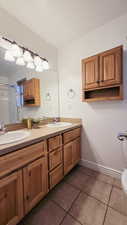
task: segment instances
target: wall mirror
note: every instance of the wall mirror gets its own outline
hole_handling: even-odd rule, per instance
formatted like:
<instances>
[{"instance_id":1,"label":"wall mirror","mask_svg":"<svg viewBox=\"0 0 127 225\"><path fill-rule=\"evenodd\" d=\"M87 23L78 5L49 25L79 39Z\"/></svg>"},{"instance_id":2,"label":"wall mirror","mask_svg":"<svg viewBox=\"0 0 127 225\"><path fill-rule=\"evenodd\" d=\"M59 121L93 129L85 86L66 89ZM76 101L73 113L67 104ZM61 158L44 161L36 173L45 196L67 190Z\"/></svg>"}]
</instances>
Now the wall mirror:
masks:
<instances>
[{"instance_id":1,"label":"wall mirror","mask_svg":"<svg viewBox=\"0 0 127 225\"><path fill-rule=\"evenodd\" d=\"M7 48L3 48L1 40L0 41L0 120L4 121L5 124L17 123L21 122L23 118L27 118L29 117L36 118L41 118L41 119L49 117L59 117L59 97L58 76L57 72L52 70L52 68L43 69L37 68L34 56L32 61L24 59L24 53L26 54L26 58L29 58L29 53L23 49L21 56L15 57Z\"/></svg>"}]
</instances>

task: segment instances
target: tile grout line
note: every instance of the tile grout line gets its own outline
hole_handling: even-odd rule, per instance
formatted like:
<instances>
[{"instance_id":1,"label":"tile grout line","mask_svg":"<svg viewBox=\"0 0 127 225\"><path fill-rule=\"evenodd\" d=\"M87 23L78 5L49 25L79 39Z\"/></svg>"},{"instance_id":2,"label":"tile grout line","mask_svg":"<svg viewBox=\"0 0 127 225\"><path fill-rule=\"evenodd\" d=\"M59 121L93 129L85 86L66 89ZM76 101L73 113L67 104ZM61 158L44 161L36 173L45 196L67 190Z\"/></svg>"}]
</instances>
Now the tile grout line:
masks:
<instances>
[{"instance_id":1,"label":"tile grout line","mask_svg":"<svg viewBox=\"0 0 127 225\"><path fill-rule=\"evenodd\" d=\"M109 206L109 204L112 192L113 188L113 184L112 186L109 197L106 209L104 218L103 223L102 225L104 225L106 220L107 213Z\"/></svg>"},{"instance_id":2,"label":"tile grout line","mask_svg":"<svg viewBox=\"0 0 127 225\"><path fill-rule=\"evenodd\" d=\"M70 214L68 213L74 203L78 198L80 194L81 191L79 191L78 195L76 197L73 201L71 205L67 211L64 209L65 213L66 211L65 215L59 225L61 225L66 217L66 216ZM54 201L54 203L56 203L59 207L60 205ZM61 208L63 209L62 206ZM74 219L73 216L72 218ZM80 224L82 225L81 222ZM77 220L76 219L76 221L77 221Z\"/></svg>"}]
</instances>

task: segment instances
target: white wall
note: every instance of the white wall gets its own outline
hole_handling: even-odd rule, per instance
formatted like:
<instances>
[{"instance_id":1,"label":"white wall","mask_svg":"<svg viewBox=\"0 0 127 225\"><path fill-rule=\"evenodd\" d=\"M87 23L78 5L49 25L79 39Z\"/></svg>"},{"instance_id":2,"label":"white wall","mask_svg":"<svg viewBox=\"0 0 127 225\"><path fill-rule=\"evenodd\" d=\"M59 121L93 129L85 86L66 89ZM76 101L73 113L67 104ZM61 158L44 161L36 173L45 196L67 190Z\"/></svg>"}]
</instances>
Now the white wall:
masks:
<instances>
[{"instance_id":1,"label":"white wall","mask_svg":"<svg viewBox=\"0 0 127 225\"><path fill-rule=\"evenodd\" d=\"M41 79L41 92L43 92L43 96L45 96L46 91L47 93L47 87L49 92L51 92L52 96L52 98L50 102L46 102L46 99L42 98L42 102L41 107L31 109L25 108L23 115L23 116L27 117L28 116L32 116L37 117L42 115L42 117L44 112L46 117L47 116L54 116L52 117L58 116L59 111L58 106L58 83L57 62L57 49L53 46L45 41L37 35L30 30L29 28L22 24L20 22L10 15L4 10L0 8L0 35L2 35L10 39L14 40L25 47L27 47L32 50L44 57L48 59L50 67L50 71L41 73L28 72L26 76L28 79L37 75L39 75L37 77ZM14 77L17 76L16 80L21 79L19 78L24 77L24 74L22 74L22 69L18 69L20 70L15 75L14 73ZM45 82L49 82L47 86L46 87Z\"/></svg>"},{"instance_id":2,"label":"white wall","mask_svg":"<svg viewBox=\"0 0 127 225\"><path fill-rule=\"evenodd\" d=\"M125 42L125 36L127 36L127 27L126 23L127 19L127 15L125 15L93 31L79 39L69 44L63 48L59 50L59 58L58 56L59 64L60 88L60 112L61 116L68 117L78 117L82 118L83 122L82 149L82 159L86 160L100 164L105 167L109 167L115 170L121 170L123 167L123 159L121 154L121 150L122 146L116 138L119 131L127 130L127 87L127 51L124 46L124 93L125 97L124 101L115 101L101 102L85 103L81 102L81 59L88 57L103 51L114 47L123 44L127 47L127 39ZM71 87L76 91L76 95L74 99L68 99L67 92Z\"/></svg>"},{"instance_id":3,"label":"white wall","mask_svg":"<svg viewBox=\"0 0 127 225\"><path fill-rule=\"evenodd\" d=\"M37 35L31 31L28 27L22 24L15 18L11 15L8 14L4 9L0 8L0 34L10 39L14 40L18 43L34 51L39 54L43 57L46 57L48 60L52 70L56 70L57 64L56 59L57 61L57 51L55 47L45 41Z\"/></svg>"}]
</instances>

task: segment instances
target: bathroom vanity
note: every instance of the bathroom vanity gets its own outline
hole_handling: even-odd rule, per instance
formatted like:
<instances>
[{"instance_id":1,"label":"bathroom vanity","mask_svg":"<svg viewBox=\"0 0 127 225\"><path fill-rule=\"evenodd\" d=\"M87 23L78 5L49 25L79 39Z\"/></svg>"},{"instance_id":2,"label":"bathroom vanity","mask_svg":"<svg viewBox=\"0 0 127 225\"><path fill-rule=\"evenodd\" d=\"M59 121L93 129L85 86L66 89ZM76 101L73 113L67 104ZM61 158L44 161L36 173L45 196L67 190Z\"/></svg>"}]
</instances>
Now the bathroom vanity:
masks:
<instances>
[{"instance_id":1,"label":"bathroom vanity","mask_svg":"<svg viewBox=\"0 0 127 225\"><path fill-rule=\"evenodd\" d=\"M70 170L79 162L80 158L80 147L81 123L76 123L69 126L61 128L49 128L45 126L37 130L32 130L30 136L24 140L14 144L4 145L0 146L0 150L1 154L0 159L0 225L15 225L47 194L55 185L59 183Z\"/></svg>"}]
</instances>

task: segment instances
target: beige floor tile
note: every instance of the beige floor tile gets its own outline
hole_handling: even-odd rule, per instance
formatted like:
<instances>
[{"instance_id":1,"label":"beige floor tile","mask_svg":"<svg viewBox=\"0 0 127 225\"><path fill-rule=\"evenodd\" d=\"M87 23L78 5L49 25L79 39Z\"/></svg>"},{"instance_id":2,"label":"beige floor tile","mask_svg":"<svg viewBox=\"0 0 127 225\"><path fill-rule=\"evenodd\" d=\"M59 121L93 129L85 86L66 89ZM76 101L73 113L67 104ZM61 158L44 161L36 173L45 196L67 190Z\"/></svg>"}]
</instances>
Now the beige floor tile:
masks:
<instances>
[{"instance_id":1,"label":"beige floor tile","mask_svg":"<svg viewBox=\"0 0 127 225\"><path fill-rule=\"evenodd\" d=\"M113 184L114 178L112 177L99 172L86 167L80 166L78 166L77 169L77 171L81 172L87 175L92 176L98 180L102 181L109 184Z\"/></svg>"},{"instance_id":2,"label":"beige floor tile","mask_svg":"<svg viewBox=\"0 0 127 225\"><path fill-rule=\"evenodd\" d=\"M61 225L82 225L74 219L69 215L67 215ZM84 223L84 225L85 225L85 224Z\"/></svg>"},{"instance_id":3,"label":"beige floor tile","mask_svg":"<svg viewBox=\"0 0 127 225\"><path fill-rule=\"evenodd\" d=\"M51 193L51 195L50 195L52 200L53 200L57 203L63 208L66 210L70 210L68 209L72 206L71 205L78 195L79 195L80 192L81 191L71 185L67 183L63 182L59 185L55 187Z\"/></svg>"},{"instance_id":4,"label":"beige floor tile","mask_svg":"<svg viewBox=\"0 0 127 225\"><path fill-rule=\"evenodd\" d=\"M122 189L121 180L122 179L118 179L114 178L113 185L114 186L119 188Z\"/></svg>"},{"instance_id":5,"label":"beige floor tile","mask_svg":"<svg viewBox=\"0 0 127 225\"><path fill-rule=\"evenodd\" d=\"M92 176L96 176L98 172L97 172L94 170L90 169L86 167L80 166L78 166L77 169L78 171L86 174L87 175Z\"/></svg>"},{"instance_id":6,"label":"beige floor tile","mask_svg":"<svg viewBox=\"0 0 127 225\"><path fill-rule=\"evenodd\" d=\"M65 215L65 211L61 209L61 208L51 201L49 201L43 202L43 201L33 210L32 210L30 214L27 215L24 221L24 224L27 225L55 225L59 225L62 221Z\"/></svg>"},{"instance_id":7,"label":"beige floor tile","mask_svg":"<svg viewBox=\"0 0 127 225\"><path fill-rule=\"evenodd\" d=\"M127 217L114 210L110 208L108 208L108 209L104 225L127 225Z\"/></svg>"},{"instance_id":8,"label":"beige floor tile","mask_svg":"<svg viewBox=\"0 0 127 225\"><path fill-rule=\"evenodd\" d=\"M109 200L110 192L111 194L112 185L102 182L99 181L90 177L90 178L85 185L84 189L82 190L85 192L89 195L94 197L99 200L107 204Z\"/></svg>"},{"instance_id":9,"label":"beige floor tile","mask_svg":"<svg viewBox=\"0 0 127 225\"><path fill-rule=\"evenodd\" d=\"M124 213L123 214L127 215L127 195L125 195L125 193L121 189L114 187L112 191L110 200L109 205L113 208L120 212L120 213Z\"/></svg>"},{"instance_id":10,"label":"beige floor tile","mask_svg":"<svg viewBox=\"0 0 127 225\"><path fill-rule=\"evenodd\" d=\"M100 173L99 172L96 176L97 181L98 180L112 185L114 180L114 178L110 176Z\"/></svg>"},{"instance_id":11,"label":"beige floor tile","mask_svg":"<svg viewBox=\"0 0 127 225\"><path fill-rule=\"evenodd\" d=\"M73 174L69 174L69 175L65 177L64 181L72 185L81 190L83 189L86 184L88 179L89 179L89 176L86 175L79 172L77 174L76 172L73 176Z\"/></svg>"},{"instance_id":12,"label":"beige floor tile","mask_svg":"<svg viewBox=\"0 0 127 225\"><path fill-rule=\"evenodd\" d=\"M73 217L77 219L80 223L85 224L85 223L91 225L102 225L103 223L106 210L106 205L105 205L99 201L95 199L90 197L83 193L82 192L74 203L70 211L69 212Z\"/></svg>"}]
</instances>

